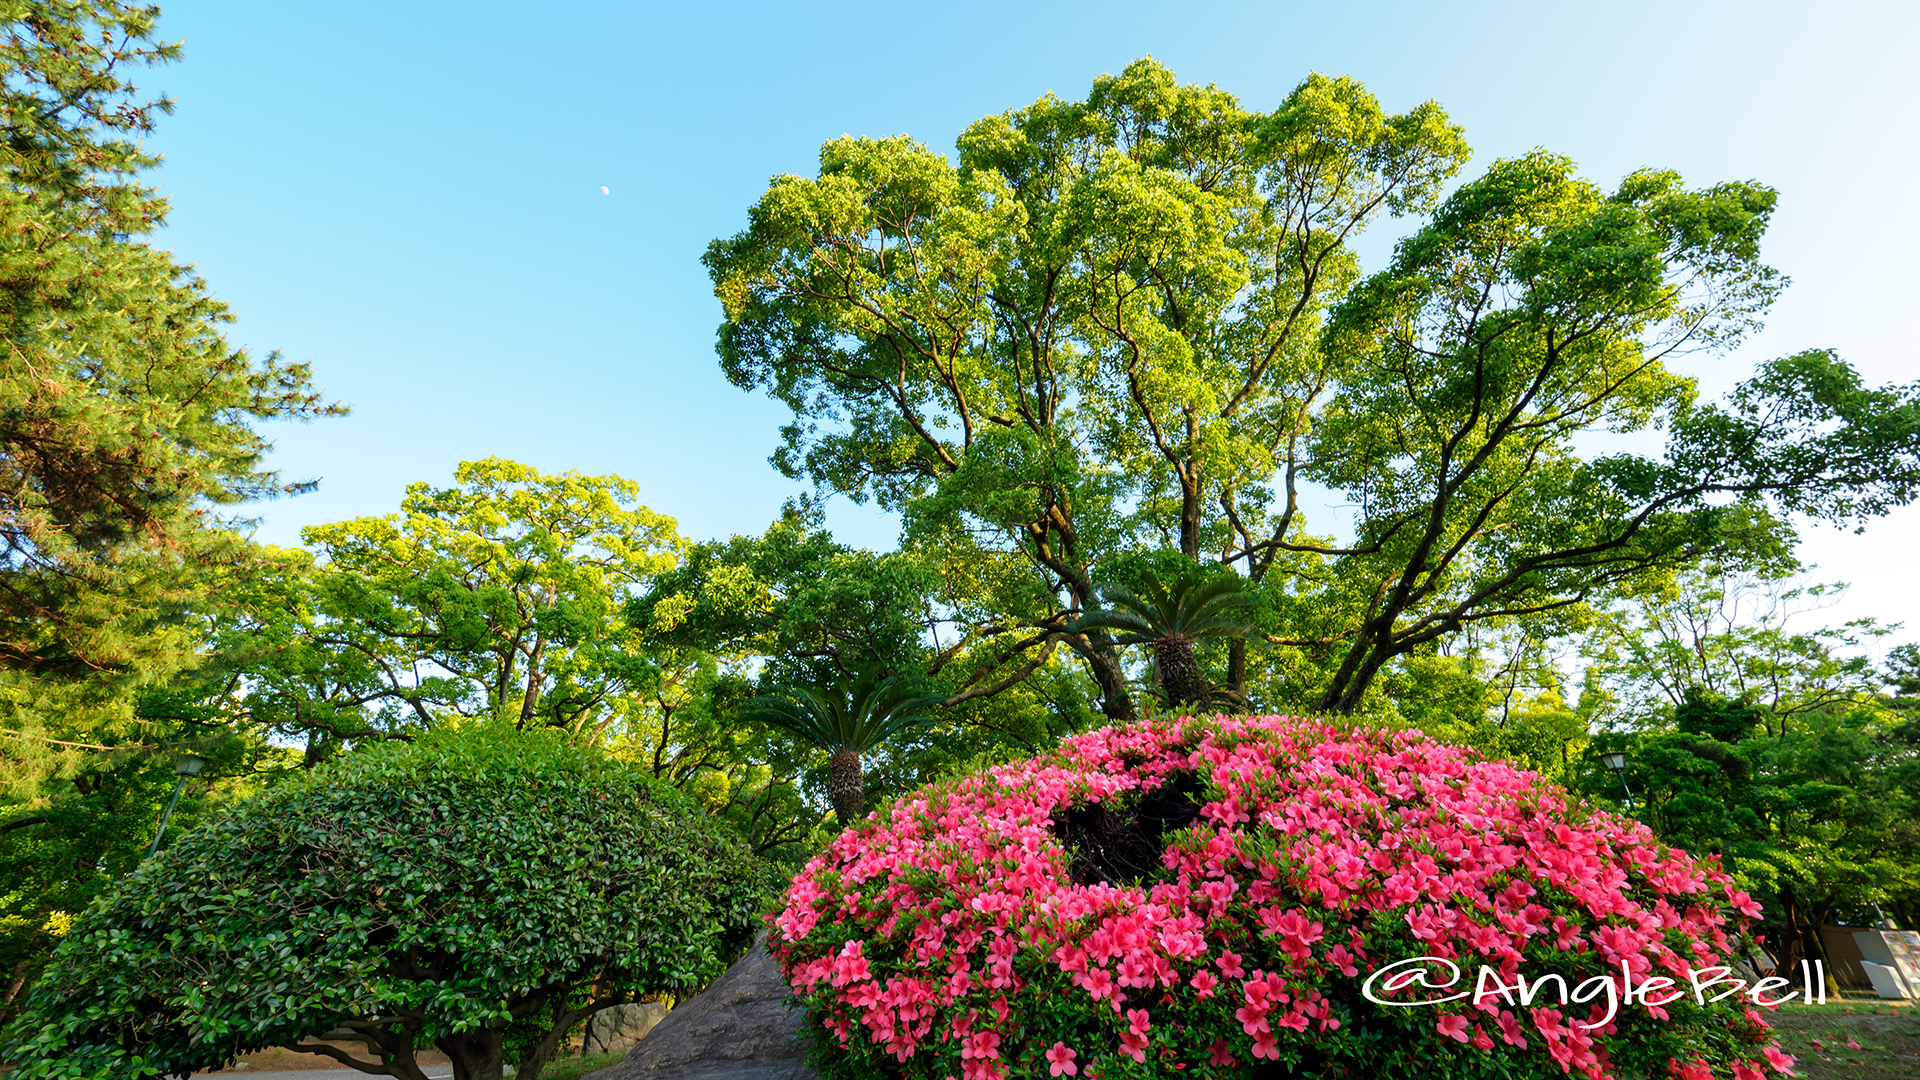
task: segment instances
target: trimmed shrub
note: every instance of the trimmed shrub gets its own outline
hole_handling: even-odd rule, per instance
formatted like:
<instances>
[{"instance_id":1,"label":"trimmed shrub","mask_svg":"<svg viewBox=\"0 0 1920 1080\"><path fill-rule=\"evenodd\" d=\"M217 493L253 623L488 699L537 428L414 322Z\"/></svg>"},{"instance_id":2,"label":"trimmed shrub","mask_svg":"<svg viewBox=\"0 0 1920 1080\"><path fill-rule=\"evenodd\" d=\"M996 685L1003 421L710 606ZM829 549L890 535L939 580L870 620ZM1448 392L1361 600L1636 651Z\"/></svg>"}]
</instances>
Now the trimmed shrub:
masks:
<instances>
[{"instance_id":1,"label":"trimmed shrub","mask_svg":"<svg viewBox=\"0 0 1920 1080\"><path fill-rule=\"evenodd\" d=\"M1235 1077L1284 1074L1351 1077L1702 1076L1788 1068L1759 1013L1738 999L1622 1005L1607 1019L1603 986L1620 995L1629 970L1635 986L1715 965L1758 907L1710 860L1661 846L1644 826L1586 807L1534 774L1408 733L1352 731L1279 716L1156 721L1074 737L1055 752L916 794L843 834L794 881L769 941L817 1025L816 1062L828 1077ZM1462 972L1449 989L1375 978L1373 997L1406 1004L1473 990L1482 964L1504 985L1557 973L1585 1004L1564 1004L1550 979L1530 1006L1512 991L1423 1006L1377 1004L1362 993L1373 971L1419 956L1442 957ZM1426 964L1427 982L1447 981L1442 965Z\"/></svg>"},{"instance_id":2,"label":"trimmed shrub","mask_svg":"<svg viewBox=\"0 0 1920 1080\"><path fill-rule=\"evenodd\" d=\"M686 993L711 980L748 944L776 884L768 868L696 806L641 772L550 736L482 725L358 752L259 797L189 833L148 862L77 921L10 1031L4 1060L19 1066L13 1080L152 1077L218 1067L241 1052L288 1045L343 1025L363 1034L392 1075L421 1079L415 1049L435 1045L451 1056L459 1080L499 1078L506 1043L521 1042L520 1080L534 1080L564 1033L594 1009L656 993Z\"/></svg>"}]
</instances>

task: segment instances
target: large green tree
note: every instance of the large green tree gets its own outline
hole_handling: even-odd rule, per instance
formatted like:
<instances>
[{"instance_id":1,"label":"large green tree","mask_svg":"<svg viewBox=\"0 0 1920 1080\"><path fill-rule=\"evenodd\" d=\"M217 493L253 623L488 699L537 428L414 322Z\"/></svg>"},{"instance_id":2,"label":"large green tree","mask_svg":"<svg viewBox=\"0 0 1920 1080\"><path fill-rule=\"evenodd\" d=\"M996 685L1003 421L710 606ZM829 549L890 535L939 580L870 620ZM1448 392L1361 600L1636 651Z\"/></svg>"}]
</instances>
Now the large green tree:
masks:
<instances>
[{"instance_id":1,"label":"large green tree","mask_svg":"<svg viewBox=\"0 0 1920 1080\"><path fill-rule=\"evenodd\" d=\"M1809 928L1839 920L1865 926L1876 920L1875 904L1909 924L1920 910L1920 809L1913 786L1920 777L1920 746L1899 735L1892 714L1868 700L1829 701L1788 721L1765 705L1730 699L1696 688L1657 721L1646 723L1629 740L1611 739L1609 745L1630 749L1629 779L1638 815L1671 844L1722 855L1731 873L1766 906L1776 959L1789 966L1803 954L1824 955ZM1586 778L1593 795L1618 797L1618 780L1595 769Z\"/></svg>"},{"instance_id":2,"label":"large green tree","mask_svg":"<svg viewBox=\"0 0 1920 1080\"><path fill-rule=\"evenodd\" d=\"M633 700L629 692L660 675L631 639L620 616L623 604L655 575L672 568L682 543L673 521L636 503L637 486L618 477L547 476L526 465L495 458L460 464L452 488L412 484L399 513L311 527L303 531L314 558L290 553L280 578L256 594L249 621L229 625L223 652L235 670L251 719L289 734L334 740L400 734L452 716L503 721L517 727L558 727L599 739L618 723Z\"/></svg>"},{"instance_id":3,"label":"large green tree","mask_svg":"<svg viewBox=\"0 0 1920 1080\"><path fill-rule=\"evenodd\" d=\"M1465 154L1457 133L1431 104L1391 117L1351 80L1310 79L1271 114L1250 113L1222 90L1179 85L1165 68L1146 60L1097 83L1084 103L1052 99L978 122L962 134L958 164L906 139L840 139L822 148L819 178L780 177L753 210L747 231L710 247L707 260L728 317L720 341L724 370L740 386L764 386L799 413L774 461L789 474L907 511L910 543L935 549L979 609L969 629L984 636L1016 635L1005 663L1030 664L1029 653L1062 642L1086 659L1110 717L1131 714L1126 677L1110 634L1064 630L1070 615L1094 608L1097 563L1145 534L1196 556L1226 539L1211 508L1225 485L1287 441L1288 385L1316 363L1314 341L1323 311L1353 279L1349 240L1383 211L1424 207Z\"/></svg>"},{"instance_id":4,"label":"large green tree","mask_svg":"<svg viewBox=\"0 0 1920 1080\"><path fill-rule=\"evenodd\" d=\"M1671 172L1636 172L1611 193L1577 177L1567 160L1542 152L1495 164L1439 202L1442 187L1468 156L1459 132L1432 103L1390 116L1352 80L1311 77L1267 114L1143 60L1098 81L1084 102L1049 98L968 127L955 161L906 139L838 139L822 147L818 177L776 177L739 234L711 245L706 261L726 311L718 348L730 380L769 391L796 411L773 461L789 475L905 511L905 540L965 591L968 633L1008 639L1007 665L1060 643L1082 656L1111 717L1130 714L1125 674L1111 634L1069 622L1094 606L1103 562L1144 547L1217 560L1302 598L1303 625L1271 628L1276 643L1336 650L1314 690L1321 708L1353 712L1384 669L1469 625L1551 612L1658 581L1705 553L1741 545L1768 511L1857 520L1909 499L1920 481L1920 412L1913 392L1866 389L1836 357L1812 351L1766 365L1721 406L1697 403L1691 381L1664 366L1675 353L1738 343L1781 285L1757 255L1774 193L1753 182L1688 189ZM1351 241L1383 213L1427 215L1381 273L1362 279ZM1349 542L1308 531L1309 484L1340 491L1357 510ZM1585 434L1668 428L1663 458L1581 453ZM1246 655L1235 648L1229 676L1245 693Z\"/></svg>"},{"instance_id":5,"label":"large green tree","mask_svg":"<svg viewBox=\"0 0 1920 1080\"><path fill-rule=\"evenodd\" d=\"M1786 964L1820 945L1805 928L1835 921L1872 922L1876 903L1906 923L1920 913L1920 747L1895 701L1884 697L1866 648L1886 631L1869 619L1827 627L1811 623L1839 587L1797 583L1785 563L1762 575L1702 571L1682 575L1671 587L1610 610L1586 628L1582 648L1588 671L1580 710L1594 721L1594 748L1628 750L1626 777L1638 815L1666 839L1691 851L1717 853L1767 908L1776 957ZM1601 799L1621 799L1622 780L1588 760L1578 769L1576 782Z\"/></svg>"},{"instance_id":6,"label":"large green tree","mask_svg":"<svg viewBox=\"0 0 1920 1080\"><path fill-rule=\"evenodd\" d=\"M216 659L201 676L208 698L223 705L233 723L304 743L309 767L355 745L412 738L450 722L489 722L518 729L559 728L575 741L645 765L652 774L707 801L711 809L739 825L762 851L791 844L805 835L804 807L778 763L781 748L725 719L753 690L736 652L644 632L627 618L630 606L675 572L686 544L672 520L637 503L638 486L618 476L548 475L523 464L492 458L458 466L453 487L412 484L399 513L312 527L303 532L311 550L282 552L273 573L253 576L231 616L216 627Z\"/></svg>"}]
</instances>

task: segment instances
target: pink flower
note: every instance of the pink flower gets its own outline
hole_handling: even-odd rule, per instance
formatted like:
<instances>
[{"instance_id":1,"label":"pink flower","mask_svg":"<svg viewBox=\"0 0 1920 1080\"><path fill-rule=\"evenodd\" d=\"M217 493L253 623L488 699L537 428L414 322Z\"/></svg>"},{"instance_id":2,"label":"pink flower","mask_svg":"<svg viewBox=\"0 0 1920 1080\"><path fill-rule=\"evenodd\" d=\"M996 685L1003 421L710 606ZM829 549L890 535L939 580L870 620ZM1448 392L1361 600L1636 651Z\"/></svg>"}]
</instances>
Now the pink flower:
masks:
<instances>
[{"instance_id":1,"label":"pink flower","mask_svg":"<svg viewBox=\"0 0 1920 1080\"><path fill-rule=\"evenodd\" d=\"M1528 1041L1521 1033L1517 1018L1510 1012L1502 1011L1497 1018L1497 1023L1502 1033L1503 1042L1525 1050L1528 1045Z\"/></svg>"},{"instance_id":2,"label":"pink flower","mask_svg":"<svg viewBox=\"0 0 1920 1080\"><path fill-rule=\"evenodd\" d=\"M1277 1043L1271 1033L1263 1032L1254 1036L1254 1044L1251 1052L1256 1059L1266 1058L1277 1061L1279 1060L1279 1055Z\"/></svg>"},{"instance_id":3,"label":"pink flower","mask_svg":"<svg viewBox=\"0 0 1920 1080\"><path fill-rule=\"evenodd\" d=\"M1733 1067L1734 1080L1765 1080L1764 1073L1747 1062L1734 1062Z\"/></svg>"},{"instance_id":4,"label":"pink flower","mask_svg":"<svg viewBox=\"0 0 1920 1080\"><path fill-rule=\"evenodd\" d=\"M1096 1000L1108 996L1112 993L1114 984L1111 977L1105 969L1095 968L1086 974L1081 983Z\"/></svg>"},{"instance_id":5,"label":"pink flower","mask_svg":"<svg viewBox=\"0 0 1920 1080\"><path fill-rule=\"evenodd\" d=\"M1222 973L1231 978L1240 978L1245 974L1241 966L1241 957L1230 951L1223 951L1216 962Z\"/></svg>"},{"instance_id":6,"label":"pink flower","mask_svg":"<svg viewBox=\"0 0 1920 1080\"><path fill-rule=\"evenodd\" d=\"M1763 1049L1763 1053L1774 1070L1784 1075L1791 1075L1795 1061L1794 1057L1783 1053L1775 1047L1770 1046Z\"/></svg>"},{"instance_id":7,"label":"pink flower","mask_svg":"<svg viewBox=\"0 0 1920 1080\"><path fill-rule=\"evenodd\" d=\"M1679 1080L1713 1080L1712 1071L1705 1061L1697 1057L1683 1063L1673 1058L1668 1058L1668 1072Z\"/></svg>"},{"instance_id":8,"label":"pink flower","mask_svg":"<svg viewBox=\"0 0 1920 1080\"><path fill-rule=\"evenodd\" d=\"M1466 1033L1469 1024L1466 1018L1456 1014L1441 1017L1436 1024L1436 1028L1441 1034L1465 1043L1469 1041L1469 1037Z\"/></svg>"},{"instance_id":9,"label":"pink flower","mask_svg":"<svg viewBox=\"0 0 1920 1080\"><path fill-rule=\"evenodd\" d=\"M1076 1076L1079 1070L1075 1061L1077 1053L1062 1042L1057 1042L1046 1053L1045 1057L1049 1064L1049 1076Z\"/></svg>"},{"instance_id":10,"label":"pink flower","mask_svg":"<svg viewBox=\"0 0 1920 1080\"><path fill-rule=\"evenodd\" d=\"M1358 976L1358 970L1355 964L1356 957L1342 944L1335 944L1326 955L1327 961L1340 970L1342 974L1350 978Z\"/></svg>"},{"instance_id":11,"label":"pink flower","mask_svg":"<svg viewBox=\"0 0 1920 1080\"><path fill-rule=\"evenodd\" d=\"M1000 1056L997 1048L1001 1040L999 1034L989 1031L982 1031L969 1034L964 1041L961 1052L962 1059L996 1059Z\"/></svg>"}]
</instances>

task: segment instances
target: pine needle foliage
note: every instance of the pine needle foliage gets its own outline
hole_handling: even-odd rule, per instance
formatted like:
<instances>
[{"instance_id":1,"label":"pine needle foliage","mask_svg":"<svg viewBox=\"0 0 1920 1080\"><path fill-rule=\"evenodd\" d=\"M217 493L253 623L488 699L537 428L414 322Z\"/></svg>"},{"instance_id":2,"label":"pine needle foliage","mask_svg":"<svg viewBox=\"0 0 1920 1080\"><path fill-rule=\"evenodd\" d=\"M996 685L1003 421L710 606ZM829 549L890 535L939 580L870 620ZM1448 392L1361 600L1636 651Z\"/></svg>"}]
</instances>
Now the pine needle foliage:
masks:
<instances>
[{"instance_id":1,"label":"pine needle foliage","mask_svg":"<svg viewBox=\"0 0 1920 1080\"><path fill-rule=\"evenodd\" d=\"M155 37L158 8L100 0L27 0L0 4L0 274L0 597L0 726L25 734L5 744L10 787L75 771L96 744L139 743L128 691L195 663L197 642L191 615L255 557L221 508L302 488L261 467L269 444L254 427L262 419L307 419L341 412L313 392L308 365L254 359L221 336L230 314L189 267L141 239L163 222L168 204L140 175L159 160L139 143L173 103L130 82L137 71L177 59L180 46Z\"/></svg>"}]
</instances>

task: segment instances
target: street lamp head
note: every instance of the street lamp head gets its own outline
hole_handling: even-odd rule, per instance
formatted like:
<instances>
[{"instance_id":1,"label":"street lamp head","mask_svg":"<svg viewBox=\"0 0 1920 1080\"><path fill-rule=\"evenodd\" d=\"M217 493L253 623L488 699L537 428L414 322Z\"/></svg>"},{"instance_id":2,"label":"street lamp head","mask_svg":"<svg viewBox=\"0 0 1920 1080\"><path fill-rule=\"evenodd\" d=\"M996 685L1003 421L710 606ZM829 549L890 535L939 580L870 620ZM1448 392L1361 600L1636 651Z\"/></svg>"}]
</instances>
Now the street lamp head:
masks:
<instances>
[{"instance_id":1,"label":"street lamp head","mask_svg":"<svg viewBox=\"0 0 1920 1080\"><path fill-rule=\"evenodd\" d=\"M199 775L207 762L206 758L193 754L182 754L175 759L174 770L177 775L184 777Z\"/></svg>"},{"instance_id":2,"label":"street lamp head","mask_svg":"<svg viewBox=\"0 0 1920 1080\"><path fill-rule=\"evenodd\" d=\"M1615 751L1601 754L1601 762L1608 769L1617 773L1621 772L1625 769L1626 756L1624 752Z\"/></svg>"}]
</instances>

